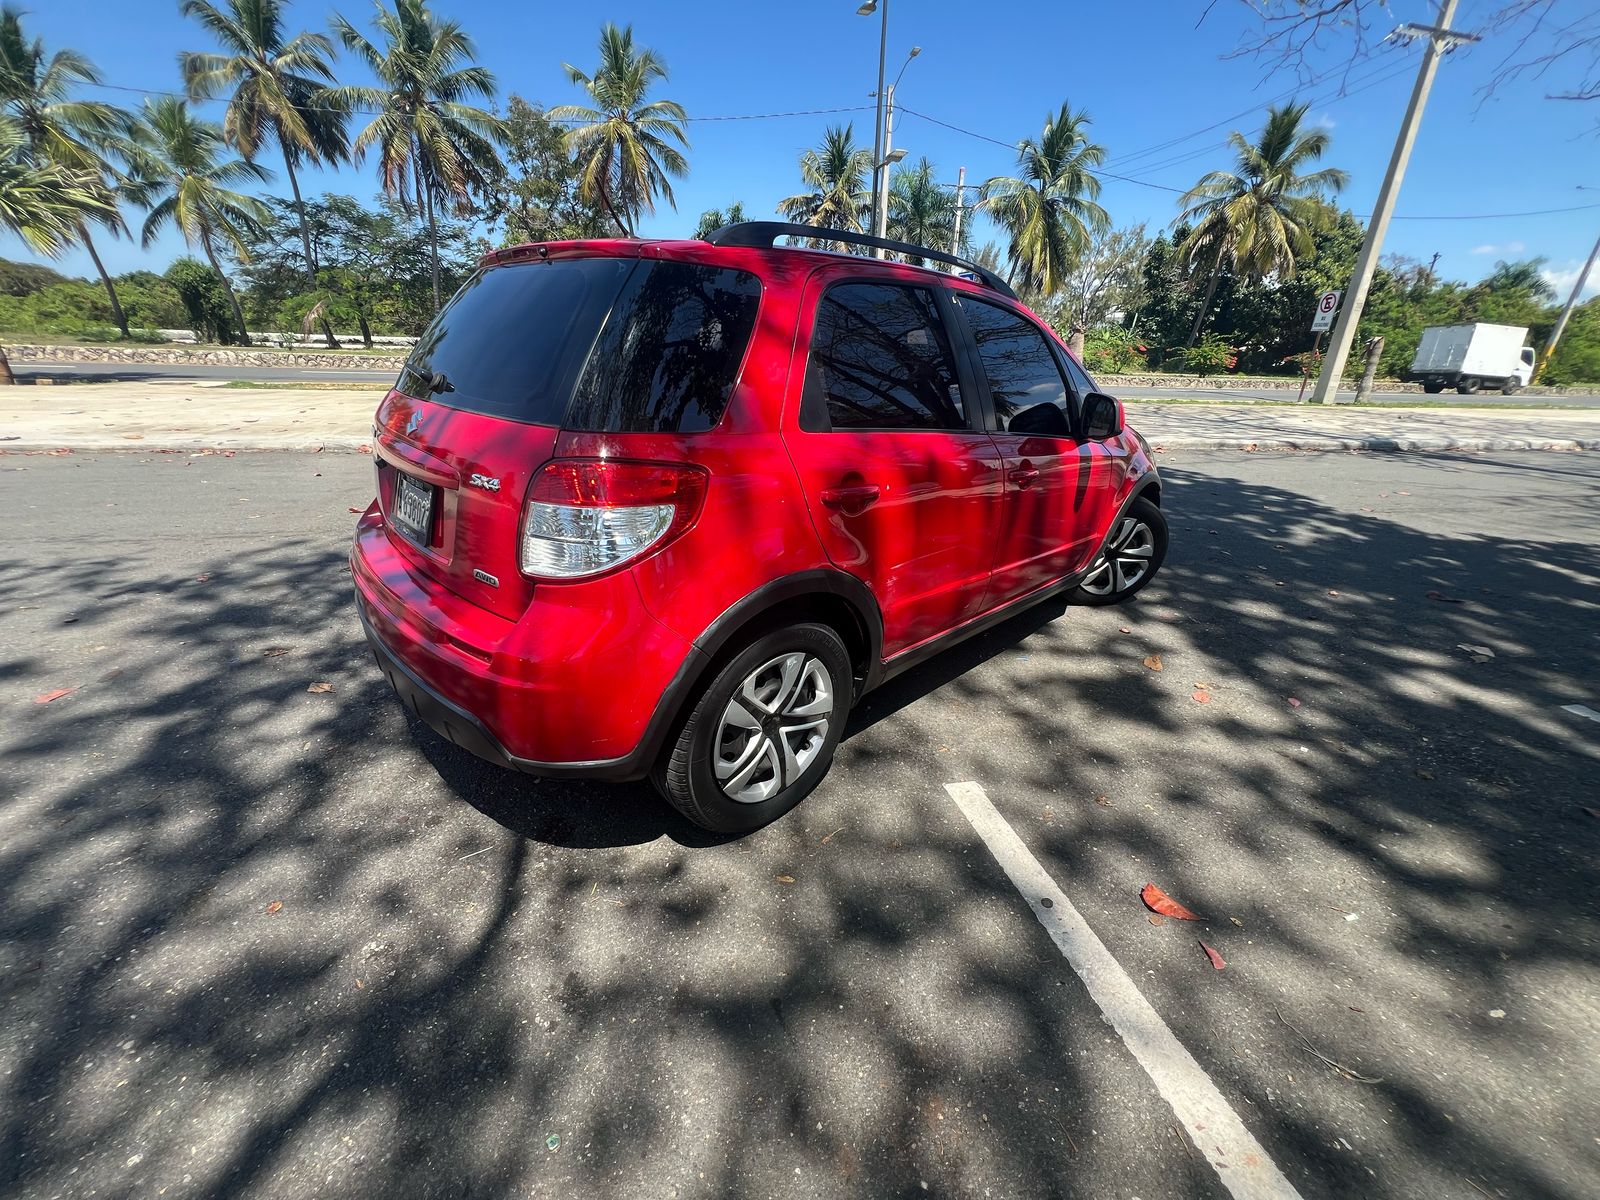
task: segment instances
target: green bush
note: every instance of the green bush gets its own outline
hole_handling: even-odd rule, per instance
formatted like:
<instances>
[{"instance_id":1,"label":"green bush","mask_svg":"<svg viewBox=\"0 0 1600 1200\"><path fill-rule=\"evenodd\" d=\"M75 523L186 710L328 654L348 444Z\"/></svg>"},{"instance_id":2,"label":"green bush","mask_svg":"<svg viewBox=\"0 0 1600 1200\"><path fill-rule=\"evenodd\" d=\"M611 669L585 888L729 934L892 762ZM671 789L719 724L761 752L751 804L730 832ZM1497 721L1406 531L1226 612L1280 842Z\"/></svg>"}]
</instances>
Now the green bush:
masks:
<instances>
[{"instance_id":1,"label":"green bush","mask_svg":"<svg viewBox=\"0 0 1600 1200\"><path fill-rule=\"evenodd\" d=\"M176 291L186 313L186 322L198 341L231 345L237 339L229 303L221 281L209 265L191 257L177 259L168 269L164 278Z\"/></svg>"},{"instance_id":2,"label":"green bush","mask_svg":"<svg viewBox=\"0 0 1600 1200\"><path fill-rule=\"evenodd\" d=\"M1091 372L1098 374L1123 374L1146 369L1147 346L1133 333L1119 325L1095 330L1086 335L1084 346L1084 362Z\"/></svg>"},{"instance_id":3,"label":"green bush","mask_svg":"<svg viewBox=\"0 0 1600 1200\"><path fill-rule=\"evenodd\" d=\"M1206 333L1199 338L1195 344L1182 352L1182 358L1185 369L1201 375L1206 375L1223 370L1231 370L1237 365L1238 359L1237 353L1225 336L1214 333Z\"/></svg>"}]
</instances>

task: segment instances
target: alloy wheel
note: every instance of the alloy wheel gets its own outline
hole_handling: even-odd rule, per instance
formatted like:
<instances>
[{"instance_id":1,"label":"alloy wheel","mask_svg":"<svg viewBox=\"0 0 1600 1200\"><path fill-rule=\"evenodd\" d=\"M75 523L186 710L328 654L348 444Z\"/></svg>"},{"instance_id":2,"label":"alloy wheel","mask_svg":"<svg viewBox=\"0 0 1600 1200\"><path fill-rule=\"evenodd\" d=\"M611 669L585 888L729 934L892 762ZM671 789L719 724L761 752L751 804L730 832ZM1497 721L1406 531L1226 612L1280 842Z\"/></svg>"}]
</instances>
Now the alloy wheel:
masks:
<instances>
[{"instance_id":1,"label":"alloy wheel","mask_svg":"<svg viewBox=\"0 0 1600 1200\"><path fill-rule=\"evenodd\" d=\"M1119 523L1113 535L1080 584L1082 591L1095 596L1110 596L1129 590L1136 586L1148 572L1155 549L1155 535L1147 523L1135 517L1125 517Z\"/></svg>"},{"instance_id":2,"label":"alloy wheel","mask_svg":"<svg viewBox=\"0 0 1600 1200\"><path fill-rule=\"evenodd\" d=\"M769 660L747 676L723 710L712 755L714 776L725 794L739 803L761 803L795 782L814 761L827 740L829 718L835 706L833 679L822 659L802 652L791 652Z\"/></svg>"}]
</instances>

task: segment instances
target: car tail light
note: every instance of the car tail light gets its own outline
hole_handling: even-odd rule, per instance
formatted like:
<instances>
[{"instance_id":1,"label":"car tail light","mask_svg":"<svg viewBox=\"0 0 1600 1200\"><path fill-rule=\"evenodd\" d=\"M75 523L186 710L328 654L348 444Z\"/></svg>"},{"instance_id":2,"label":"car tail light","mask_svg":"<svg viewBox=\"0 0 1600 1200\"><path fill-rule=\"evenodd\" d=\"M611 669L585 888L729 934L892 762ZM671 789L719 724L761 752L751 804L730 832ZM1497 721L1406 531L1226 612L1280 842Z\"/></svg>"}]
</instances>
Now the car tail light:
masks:
<instances>
[{"instance_id":1,"label":"car tail light","mask_svg":"<svg viewBox=\"0 0 1600 1200\"><path fill-rule=\"evenodd\" d=\"M668 542L686 530L699 515L707 486L707 474L702 468L685 464L570 459L554 461L545 466L530 486L524 517L519 560L522 573L536 578L567 579L586 577L608 571Z\"/></svg>"}]
</instances>

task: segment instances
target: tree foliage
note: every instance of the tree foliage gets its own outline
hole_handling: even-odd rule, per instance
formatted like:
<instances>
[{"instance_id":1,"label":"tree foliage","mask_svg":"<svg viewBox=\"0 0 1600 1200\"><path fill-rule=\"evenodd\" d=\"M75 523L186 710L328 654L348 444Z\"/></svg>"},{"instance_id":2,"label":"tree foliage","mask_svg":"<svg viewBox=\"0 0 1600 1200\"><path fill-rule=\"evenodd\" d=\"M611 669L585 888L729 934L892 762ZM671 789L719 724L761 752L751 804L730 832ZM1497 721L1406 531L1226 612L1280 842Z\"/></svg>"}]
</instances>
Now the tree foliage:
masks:
<instances>
[{"instance_id":1,"label":"tree foliage","mask_svg":"<svg viewBox=\"0 0 1600 1200\"><path fill-rule=\"evenodd\" d=\"M1017 151L1018 176L996 176L982 184L980 204L1008 235L1012 282L1033 296L1049 297L1059 290L1066 276L1089 247L1094 233L1109 226L1110 218L1097 201L1102 186L1093 171L1104 162L1106 148L1089 140L1086 132L1091 119L1083 109L1074 113L1065 101L1057 114L1048 116L1040 136L1019 141Z\"/></svg>"},{"instance_id":2,"label":"tree foliage","mask_svg":"<svg viewBox=\"0 0 1600 1200\"><path fill-rule=\"evenodd\" d=\"M632 237L640 216L654 212L657 195L676 208L670 180L688 175L686 114L682 106L672 100L647 100L654 83L668 81L667 65L653 50L635 46L631 25L620 28L608 21L600 30L600 63L592 75L568 63L562 64L570 80L585 91L592 105L567 105L551 110L552 119L577 122L566 137L581 166L581 194L586 201L598 204L614 221L625 236Z\"/></svg>"},{"instance_id":3,"label":"tree foliage","mask_svg":"<svg viewBox=\"0 0 1600 1200\"><path fill-rule=\"evenodd\" d=\"M540 107L513 94L504 120L505 152L502 171L496 183L487 214L490 220L503 221L505 244L603 237L616 232L597 202L583 196L582 170L567 144L566 131Z\"/></svg>"},{"instance_id":4,"label":"tree foliage","mask_svg":"<svg viewBox=\"0 0 1600 1200\"><path fill-rule=\"evenodd\" d=\"M853 123L826 128L822 144L801 153L798 166L804 190L780 201L776 209L789 221L824 228L859 232L863 230L869 204L868 180L872 167L870 151L857 147L853 135Z\"/></svg>"}]
</instances>

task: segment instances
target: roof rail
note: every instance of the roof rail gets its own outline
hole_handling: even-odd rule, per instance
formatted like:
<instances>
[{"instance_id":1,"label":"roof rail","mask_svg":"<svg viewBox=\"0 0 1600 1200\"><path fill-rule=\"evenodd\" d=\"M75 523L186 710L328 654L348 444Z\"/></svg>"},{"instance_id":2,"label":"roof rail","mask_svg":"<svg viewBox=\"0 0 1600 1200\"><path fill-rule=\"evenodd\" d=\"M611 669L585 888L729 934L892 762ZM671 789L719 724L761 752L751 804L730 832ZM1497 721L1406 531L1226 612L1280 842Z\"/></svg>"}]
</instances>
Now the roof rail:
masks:
<instances>
[{"instance_id":1,"label":"roof rail","mask_svg":"<svg viewBox=\"0 0 1600 1200\"><path fill-rule=\"evenodd\" d=\"M795 223L757 221L732 224L717 229L704 239L712 245L742 247L771 248L780 236L822 240L889 250L897 253L933 260L960 268L972 274L989 287L1013 299L1017 298L1013 289L995 273L977 264L952 254L913 244L856 232Z\"/></svg>"}]
</instances>

